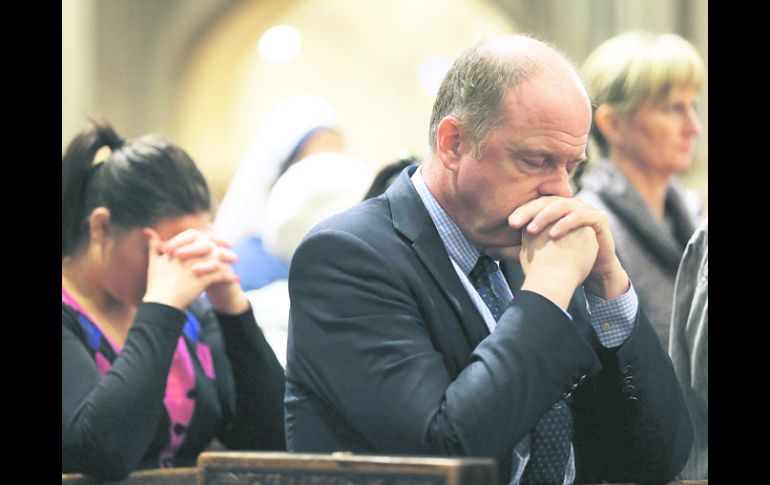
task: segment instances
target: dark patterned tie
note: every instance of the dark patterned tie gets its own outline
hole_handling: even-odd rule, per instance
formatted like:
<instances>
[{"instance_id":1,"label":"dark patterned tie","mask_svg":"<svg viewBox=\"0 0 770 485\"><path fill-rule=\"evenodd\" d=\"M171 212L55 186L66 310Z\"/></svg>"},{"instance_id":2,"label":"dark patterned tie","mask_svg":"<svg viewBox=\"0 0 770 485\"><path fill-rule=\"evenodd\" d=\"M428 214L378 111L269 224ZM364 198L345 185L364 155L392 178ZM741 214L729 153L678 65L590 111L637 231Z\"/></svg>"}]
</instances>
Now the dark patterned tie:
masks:
<instances>
[{"instance_id":1,"label":"dark patterned tie","mask_svg":"<svg viewBox=\"0 0 770 485\"><path fill-rule=\"evenodd\" d=\"M531 437L531 450L530 459L524 471L521 482L522 485L560 485L564 482L566 467L570 454L570 447L572 436L572 417L568 405L562 400L545 412L533 430Z\"/></svg>"},{"instance_id":2,"label":"dark patterned tie","mask_svg":"<svg viewBox=\"0 0 770 485\"><path fill-rule=\"evenodd\" d=\"M492 314L496 322L499 319L507 305L504 298L495 293L492 286L491 278L499 269L497 265L489 256L481 255L476 264L469 274L469 279Z\"/></svg>"},{"instance_id":3,"label":"dark patterned tie","mask_svg":"<svg viewBox=\"0 0 770 485\"><path fill-rule=\"evenodd\" d=\"M530 458L522 476L521 485L555 484L560 485L564 482L567 462L569 458L572 435L572 415L565 401L560 401L545 412L533 431L531 437L531 449ZM495 293L492 287L491 278L499 269L496 263L489 256L481 255L469 275L469 279L489 309L495 321L499 319L507 305L506 298Z\"/></svg>"}]
</instances>

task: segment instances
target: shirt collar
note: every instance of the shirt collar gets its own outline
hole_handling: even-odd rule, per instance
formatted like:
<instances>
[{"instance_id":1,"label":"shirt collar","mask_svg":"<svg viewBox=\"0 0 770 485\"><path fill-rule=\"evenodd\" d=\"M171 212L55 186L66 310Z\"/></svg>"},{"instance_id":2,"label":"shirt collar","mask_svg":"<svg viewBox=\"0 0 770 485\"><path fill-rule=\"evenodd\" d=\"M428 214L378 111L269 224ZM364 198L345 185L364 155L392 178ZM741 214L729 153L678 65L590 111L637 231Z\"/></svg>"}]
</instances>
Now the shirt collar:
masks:
<instances>
[{"instance_id":1,"label":"shirt collar","mask_svg":"<svg viewBox=\"0 0 770 485\"><path fill-rule=\"evenodd\" d=\"M411 180L416 190L427 210L451 259L455 261L465 274L469 274L475 265L481 253L463 234L459 228L439 204L428 188L421 174L421 166L412 175Z\"/></svg>"}]
</instances>

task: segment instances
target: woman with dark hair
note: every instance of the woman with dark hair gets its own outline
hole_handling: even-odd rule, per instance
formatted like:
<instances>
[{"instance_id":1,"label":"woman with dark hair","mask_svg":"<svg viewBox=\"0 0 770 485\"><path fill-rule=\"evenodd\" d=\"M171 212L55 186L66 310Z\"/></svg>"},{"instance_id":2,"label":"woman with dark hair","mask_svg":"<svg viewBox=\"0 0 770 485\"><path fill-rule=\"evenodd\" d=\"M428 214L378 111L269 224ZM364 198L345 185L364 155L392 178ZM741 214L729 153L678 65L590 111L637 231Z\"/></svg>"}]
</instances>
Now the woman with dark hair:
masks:
<instances>
[{"instance_id":1,"label":"woman with dark hair","mask_svg":"<svg viewBox=\"0 0 770 485\"><path fill-rule=\"evenodd\" d=\"M68 147L62 160L62 471L84 473L100 479L121 479L137 468L193 466L199 453L215 438L229 448L283 450L285 446L283 423L284 372L261 332L230 264L236 259L226 243L210 234L210 193L204 177L184 150L160 138L149 136L124 142L108 124L94 124L77 135ZM97 153L109 149L111 153L101 162L94 163Z\"/></svg>"}]
</instances>

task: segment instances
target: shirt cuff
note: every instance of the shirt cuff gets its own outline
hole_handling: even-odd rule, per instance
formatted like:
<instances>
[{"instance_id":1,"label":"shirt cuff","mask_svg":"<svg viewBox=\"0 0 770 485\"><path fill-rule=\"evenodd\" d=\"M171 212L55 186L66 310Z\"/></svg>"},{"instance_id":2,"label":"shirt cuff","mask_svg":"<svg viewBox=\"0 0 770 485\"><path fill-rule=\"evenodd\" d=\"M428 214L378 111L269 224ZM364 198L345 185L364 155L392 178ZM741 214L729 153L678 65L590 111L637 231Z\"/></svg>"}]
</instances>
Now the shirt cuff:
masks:
<instances>
[{"instance_id":1,"label":"shirt cuff","mask_svg":"<svg viewBox=\"0 0 770 485\"><path fill-rule=\"evenodd\" d=\"M627 292L613 300L607 301L586 291L585 295L589 314L591 318L591 323L602 345L607 348L614 348L622 345L634 330L638 308L638 297L631 283Z\"/></svg>"}]
</instances>

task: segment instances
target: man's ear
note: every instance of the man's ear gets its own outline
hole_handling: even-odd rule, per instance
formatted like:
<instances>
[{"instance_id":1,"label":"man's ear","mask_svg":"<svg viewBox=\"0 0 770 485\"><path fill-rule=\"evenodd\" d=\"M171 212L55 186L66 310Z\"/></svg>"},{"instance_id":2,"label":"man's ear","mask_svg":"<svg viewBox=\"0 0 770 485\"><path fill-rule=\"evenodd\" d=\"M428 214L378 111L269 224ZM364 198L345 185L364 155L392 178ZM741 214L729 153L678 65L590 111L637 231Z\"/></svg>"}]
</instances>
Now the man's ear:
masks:
<instances>
[{"instance_id":1,"label":"man's ear","mask_svg":"<svg viewBox=\"0 0 770 485\"><path fill-rule=\"evenodd\" d=\"M622 123L621 116L613 107L607 104L603 104L596 108L594 116L594 120L597 128L608 143L610 145L615 145L619 142L622 135L621 124Z\"/></svg>"},{"instance_id":2,"label":"man's ear","mask_svg":"<svg viewBox=\"0 0 770 485\"><path fill-rule=\"evenodd\" d=\"M90 240L95 243L100 244L106 241L106 239L110 236L111 226L111 215L109 209L102 207L98 207L94 209L89 217L89 226Z\"/></svg>"},{"instance_id":3,"label":"man's ear","mask_svg":"<svg viewBox=\"0 0 770 485\"><path fill-rule=\"evenodd\" d=\"M437 138L436 143L437 149L437 154L443 165L447 169L453 171L457 170L461 158L460 143L462 135L462 130L459 121L456 117L450 115L443 118L439 123L437 130Z\"/></svg>"}]
</instances>

